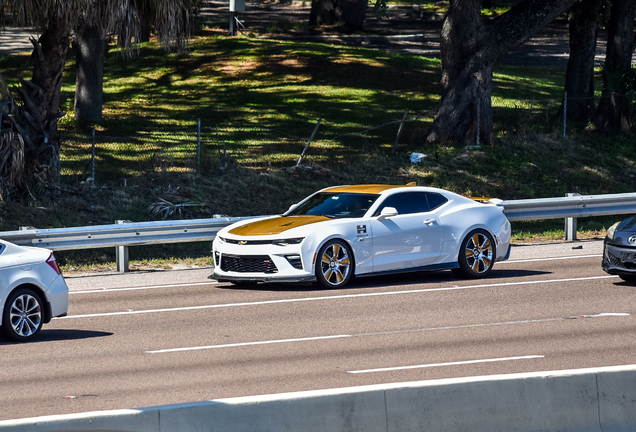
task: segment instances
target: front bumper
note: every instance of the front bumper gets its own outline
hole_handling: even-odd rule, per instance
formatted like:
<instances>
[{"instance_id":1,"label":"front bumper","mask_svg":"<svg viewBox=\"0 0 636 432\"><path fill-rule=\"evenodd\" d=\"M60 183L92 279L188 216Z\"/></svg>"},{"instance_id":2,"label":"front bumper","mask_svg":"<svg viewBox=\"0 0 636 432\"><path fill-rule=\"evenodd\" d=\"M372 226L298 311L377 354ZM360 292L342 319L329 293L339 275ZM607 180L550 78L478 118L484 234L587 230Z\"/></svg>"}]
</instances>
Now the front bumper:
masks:
<instances>
[{"instance_id":1,"label":"front bumper","mask_svg":"<svg viewBox=\"0 0 636 432\"><path fill-rule=\"evenodd\" d=\"M277 276L263 275L240 275L224 273L225 274L215 272L212 277L220 282L249 282L276 283L289 283L312 282L317 278L313 275L295 276L275 275Z\"/></svg>"},{"instance_id":2,"label":"front bumper","mask_svg":"<svg viewBox=\"0 0 636 432\"><path fill-rule=\"evenodd\" d=\"M630 247L610 245L606 242L604 245L602 265L602 269L607 273L613 275L636 275L636 248Z\"/></svg>"},{"instance_id":3,"label":"front bumper","mask_svg":"<svg viewBox=\"0 0 636 432\"><path fill-rule=\"evenodd\" d=\"M291 245L283 247L268 245L260 245L244 246L226 243L213 247L213 252L215 268L213 278L221 282L268 282L291 283L315 281L316 279L313 269L312 257L303 255L300 245Z\"/></svg>"}]
</instances>

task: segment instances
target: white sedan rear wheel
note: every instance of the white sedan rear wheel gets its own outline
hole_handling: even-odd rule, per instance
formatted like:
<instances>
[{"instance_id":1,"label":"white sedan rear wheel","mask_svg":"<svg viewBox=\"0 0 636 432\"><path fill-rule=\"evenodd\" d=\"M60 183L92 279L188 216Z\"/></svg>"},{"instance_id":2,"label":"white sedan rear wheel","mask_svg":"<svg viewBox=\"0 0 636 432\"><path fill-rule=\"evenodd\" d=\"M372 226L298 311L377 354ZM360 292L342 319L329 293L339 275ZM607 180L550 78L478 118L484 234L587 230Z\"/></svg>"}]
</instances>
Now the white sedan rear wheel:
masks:
<instances>
[{"instance_id":1,"label":"white sedan rear wheel","mask_svg":"<svg viewBox=\"0 0 636 432\"><path fill-rule=\"evenodd\" d=\"M43 322L43 304L40 296L31 289L27 288L23 288L14 292L8 298L3 312L2 323L2 331L5 337L11 340L21 342L27 341L32 339L40 332Z\"/></svg>"}]
</instances>

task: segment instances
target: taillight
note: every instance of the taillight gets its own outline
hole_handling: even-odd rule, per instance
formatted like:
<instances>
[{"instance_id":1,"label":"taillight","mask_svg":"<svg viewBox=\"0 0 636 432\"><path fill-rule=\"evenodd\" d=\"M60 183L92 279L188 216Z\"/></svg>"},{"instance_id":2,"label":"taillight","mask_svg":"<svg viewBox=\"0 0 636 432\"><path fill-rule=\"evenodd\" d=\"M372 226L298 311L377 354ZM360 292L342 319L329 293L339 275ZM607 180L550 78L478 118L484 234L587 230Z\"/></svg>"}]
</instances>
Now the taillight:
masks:
<instances>
[{"instance_id":1,"label":"taillight","mask_svg":"<svg viewBox=\"0 0 636 432\"><path fill-rule=\"evenodd\" d=\"M59 276L61 274L61 270L59 268L53 253L52 252L46 262Z\"/></svg>"}]
</instances>

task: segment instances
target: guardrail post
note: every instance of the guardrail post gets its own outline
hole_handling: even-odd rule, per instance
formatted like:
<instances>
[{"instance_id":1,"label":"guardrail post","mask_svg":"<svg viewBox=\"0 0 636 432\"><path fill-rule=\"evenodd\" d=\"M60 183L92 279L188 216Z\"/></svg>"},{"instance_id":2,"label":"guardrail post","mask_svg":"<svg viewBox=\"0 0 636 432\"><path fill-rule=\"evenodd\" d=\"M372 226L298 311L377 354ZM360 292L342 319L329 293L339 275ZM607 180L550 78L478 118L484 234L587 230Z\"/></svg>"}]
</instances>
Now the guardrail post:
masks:
<instances>
[{"instance_id":1,"label":"guardrail post","mask_svg":"<svg viewBox=\"0 0 636 432\"><path fill-rule=\"evenodd\" d=\"M122 273L129 272L129 252L127 246L116 246L116 255L117 271ZM117 220L115 224L123 224L129 221L123 220Z\"/></svg>"},{"instance_id":2,"label":"guardrail post","mask_svg":"<svg viewBox=\"0 0 636 432\"><path fill-rule=\"evenodd\" d=\"M565 241L577 241L577 218L570 217L565 219ZM566 193L566 197L580 196L580 194L576 193Z\"/></svg>"},{"instance_id":3,"label":"guardrail post","mask_svg":"<svg viewBox=\"0 0 636 432\"><path fill-rule=\"evenodd\" d=\"M201 122L200 117L197 121L197 174L201 175Z\"/></svg>"},{"instance_id":4,"label":"guardrail post","mask_svg":"<svg viewBox=\"0 0 636 432\"><path fill-rule=\"evenodd\" d=\"M92 148L91 169L91 178L94 185L95 179L95 171L96 151L96 150L95 127L92 130Z\"/></svg>"}]
</instances>

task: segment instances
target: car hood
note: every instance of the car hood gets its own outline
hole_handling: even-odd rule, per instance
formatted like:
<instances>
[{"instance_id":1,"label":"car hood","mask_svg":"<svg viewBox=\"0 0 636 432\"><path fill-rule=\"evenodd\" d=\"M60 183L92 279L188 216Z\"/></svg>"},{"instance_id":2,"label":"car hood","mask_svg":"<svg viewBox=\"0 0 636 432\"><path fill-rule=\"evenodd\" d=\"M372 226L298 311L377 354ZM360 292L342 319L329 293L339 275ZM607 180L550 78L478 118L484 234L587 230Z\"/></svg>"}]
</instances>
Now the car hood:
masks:
<instances>
[{"instance_id":1,"label":"car hood","mask_svg":"<svg viewBox=\"0 0 636 432\"><path fill-rule=\"evenodd\" d=\"M276 235L292 229L303 226L332 220L325 216L318 216L308 215L306 216L281 216L247 223L232 229L228 233L240 236L255 236Z\"/></svg>"}]
</instances>

